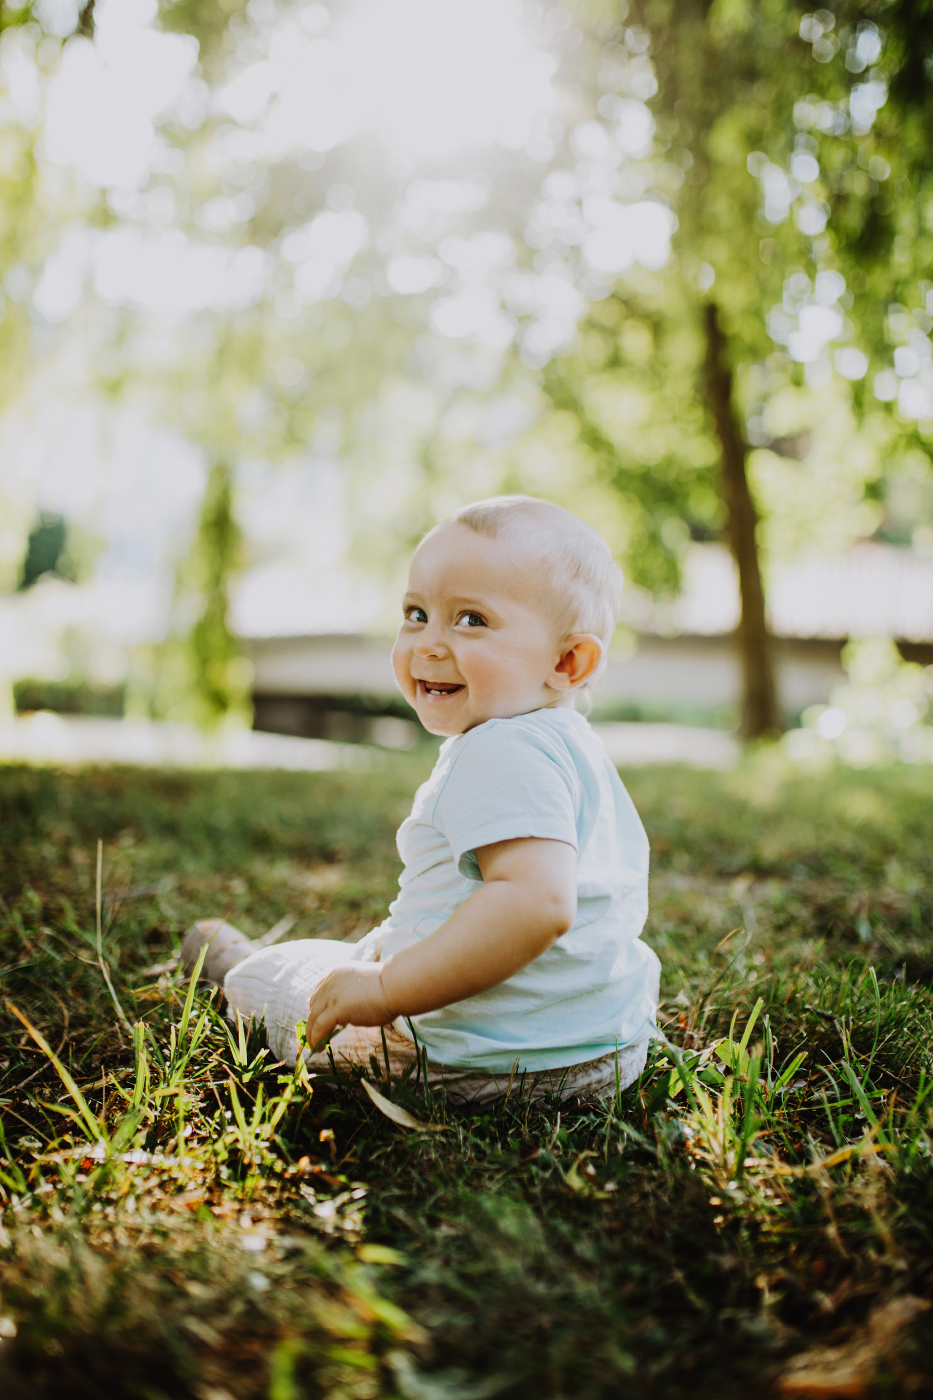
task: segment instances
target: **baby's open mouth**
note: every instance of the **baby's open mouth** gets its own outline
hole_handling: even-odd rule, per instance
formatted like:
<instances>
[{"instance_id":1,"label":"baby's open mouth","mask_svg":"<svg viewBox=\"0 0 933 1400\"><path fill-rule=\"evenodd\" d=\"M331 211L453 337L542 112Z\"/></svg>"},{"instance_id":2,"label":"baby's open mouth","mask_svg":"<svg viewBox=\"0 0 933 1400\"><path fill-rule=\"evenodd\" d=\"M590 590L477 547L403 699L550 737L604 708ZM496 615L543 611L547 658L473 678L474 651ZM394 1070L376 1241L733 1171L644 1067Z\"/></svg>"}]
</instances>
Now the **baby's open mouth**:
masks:
<instances>
[{"instance_id":1,"label":"baby's open mouth","mask_svg":"<svg viewBox=\"0 0 933 1400\"><path fill-rule=\"evenodd\" d=\"M465 689L462 684L449 683L419 679L418 684L419 689L423 695L434 697L448 697Z\"/></svg>"}]
</instances>

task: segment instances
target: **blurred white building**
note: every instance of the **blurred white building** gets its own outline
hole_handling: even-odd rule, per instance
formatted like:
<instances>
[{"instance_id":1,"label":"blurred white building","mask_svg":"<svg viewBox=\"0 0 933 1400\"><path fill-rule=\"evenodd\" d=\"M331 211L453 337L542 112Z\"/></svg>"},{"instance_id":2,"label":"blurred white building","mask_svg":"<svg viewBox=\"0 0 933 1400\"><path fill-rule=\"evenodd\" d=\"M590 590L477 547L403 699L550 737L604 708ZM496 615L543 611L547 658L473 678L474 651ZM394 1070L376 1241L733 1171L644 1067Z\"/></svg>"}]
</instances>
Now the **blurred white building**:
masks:
<instances>
[{"instance_id":1,"label":"blurred white building","mask_svg":"<svg viewBox=\"0 0 933 1400\"><path fill-rule=\"evenodd\" d=\"M778 567L770 581L769 608L774 635L780 699L788 718L825 699L844 678L839 654L848 638L893 636L907 658L933 664L933 561L908 548L865 542L840 557L814 557ZM739 603L733 563L726 550L716 545L693 545L688 556L684 590L675 602L661 605L634 588L624 594L622 630L596 698L598 707L643 712L728 714L738 703L742 682L732 634L738 620ZM246 639L255 670L256 727L287 733L343 738L365 723L365 705L356 720L347 716L347 700L365 696L374 713L398 696L389 662L389 642L357 633L310 635L252 635Z\"/></svg>"}]
</instances>

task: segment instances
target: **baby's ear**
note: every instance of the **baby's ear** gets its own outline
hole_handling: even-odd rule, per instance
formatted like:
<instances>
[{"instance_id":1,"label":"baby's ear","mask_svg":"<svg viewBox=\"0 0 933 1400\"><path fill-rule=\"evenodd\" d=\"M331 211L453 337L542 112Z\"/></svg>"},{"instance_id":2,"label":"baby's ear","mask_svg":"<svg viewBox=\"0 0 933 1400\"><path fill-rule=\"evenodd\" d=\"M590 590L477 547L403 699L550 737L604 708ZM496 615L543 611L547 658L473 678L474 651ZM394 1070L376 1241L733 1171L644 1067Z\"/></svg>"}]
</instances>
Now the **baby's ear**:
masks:
<instances>
[{"instance_id":1,"label":"baby's ear","mask_svg":"<svg viewBox=\"0 0 933 1400\"><path fill-rule=\"evenodd\" d=\"M583 684L595 674L603 660L604 650L602 641L593 634L573 634L562 645L560 657L554 670L548 678L547 684L557 690L570 690Z\"/></svg>"}]
</instances>

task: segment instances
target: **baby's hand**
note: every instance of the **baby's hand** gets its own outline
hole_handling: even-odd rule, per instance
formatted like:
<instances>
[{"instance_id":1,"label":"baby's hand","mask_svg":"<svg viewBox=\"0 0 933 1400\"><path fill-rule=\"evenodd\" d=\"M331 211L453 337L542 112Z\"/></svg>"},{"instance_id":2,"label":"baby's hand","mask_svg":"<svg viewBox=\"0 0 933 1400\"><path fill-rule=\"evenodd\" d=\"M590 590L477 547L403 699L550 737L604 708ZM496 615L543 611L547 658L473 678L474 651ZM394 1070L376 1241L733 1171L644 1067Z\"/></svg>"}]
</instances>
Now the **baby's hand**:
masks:
<instances>
[{"instance_id":1,"label":"baby's hand","mask_svg":"<svg viewBox=\"0 0 933 1400\"><path fill-rule=\"evenodd\" d=\"M310 1001L306 1035L308 1043L314 1051L332 1035L337 1028L344 1025L377 1026L389 1023L393 1018L384 993L381 980L382 963L360 963L334 969L317 987Z\"/></svg>"}]
</instances>

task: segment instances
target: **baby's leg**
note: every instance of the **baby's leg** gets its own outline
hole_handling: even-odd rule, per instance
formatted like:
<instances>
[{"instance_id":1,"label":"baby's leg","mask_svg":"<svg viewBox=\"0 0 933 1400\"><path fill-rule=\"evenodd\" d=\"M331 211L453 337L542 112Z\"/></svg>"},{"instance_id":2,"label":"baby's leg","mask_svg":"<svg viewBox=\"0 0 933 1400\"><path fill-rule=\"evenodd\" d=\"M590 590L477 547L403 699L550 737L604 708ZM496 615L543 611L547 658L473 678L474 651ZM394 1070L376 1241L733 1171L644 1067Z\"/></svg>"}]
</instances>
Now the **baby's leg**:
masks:
<instances>
[{"instance_id":1,"label":"baby's leg","mask_svg":"<svg viewBox=\"0 0 933 1400\"><path fill-rule=\"evenodd\" d=\"M264 1017L268 1043L275 1057L294 1067L300 1048L310 1069L328 1071L332 1060L326 1050L314 1055L297 1041L295 1025L307 1019L310 1000L317 985L334 968L360 959L357 946L331 940L299 940L258 950L227 972L224 987L230 1015L261 1021ZM481 1104L500 1100L512 1089L517 1096L523 1092L533 1098L596 1095L602 1097L615 1092L617 1073L621 1090L636 1079L646 1061L647 1043L624 1048L614 1054L571 1067L518 1078L507 1072L452 1070L439 1065L429 1065L429 1084L446 1089L453 1098ZM358 1066L371 1075L371 1060L375 1058L379 1072L398 1078L414 1061L417 1053L414 1043L390 1025L383 1027L347 1026L332 1038L329 1048L336 1066Z\"/></svg>"},{"instance_id":2,"label":"baby's leg","mask_svg":"<svg viewBox=\"0 0 933 1400\"><path fill-rule=\"evenodd\" d=\"M296 1024L307 1019L310 1000L318 984L333 968L359 960L357 946L323 939L295 941L257 951L227 972L224 987L230 1015L257 1020L264 1019L268 1043L275 1057L294 1067L299 1051ZM415 1046L391 1026L380 1027L347 1026L333 1037L329 1045L336 1064L359 1065L371 1073L370 1057L375 1056L381 1068L384 1062L383 1029L389 1056L389 1073L399 1075L415 1057ZM326 1050L314 1056L305 1050L305 1061L314 1069L330 1069L330 1060Z\"/></svg>"},{"instance_id":3,"label":"baby's leg","mask_svg":"<svg viewBox=\"0 0 933 1400\"><path fill-rule=\"evenodd\" d=\"M375 1058L378 1078L387 1072L391 1077L399 1077L415 1060L417 1052L413 1042L399 1032L393 1025L364 1027L350 1025L338 1032L330 1041L329 1047L338 1069L344 1066L360 1066L370 1078L373 1073L371 1061ZM310 1068L317 1070L330 1069L330 1060L326 1050L316 1055L308 1055L307 1062ZM389 1056L386 1067L386 1052Z\"/></svg>"},{"instance_id":4,"label":"baby's leg","mask_svg":"<svg viewBox=\"0 0 933 1400\"><path fill-rule=\"evenodd\" d=\"M180 963L183 971L192 976L202 952L204 956L200 976L202 980L222 985L228 971L256 950L256 944L234 926L220 919L197 920L187 931L180 952Z\"/></svg>"},{"instance_id":5,"label":"baby's leg","mask_svg":"<svg viewBox=\"0 0 933 1400\"><path fill-rule=\"evenodd\" d=\"M226 975L224 989L230 1015L235 1018L238 1012L244 1019L264 1020L268 1043L276 1058L294 1066L299 1049L295 1031L297 1022L306 1021L311 997L315 988L333 968L355 960L355 946L334 940L315 939L294 941L258 950L233 967Z\"/></svg>"}]
</instances>

